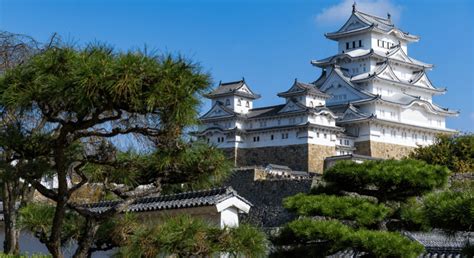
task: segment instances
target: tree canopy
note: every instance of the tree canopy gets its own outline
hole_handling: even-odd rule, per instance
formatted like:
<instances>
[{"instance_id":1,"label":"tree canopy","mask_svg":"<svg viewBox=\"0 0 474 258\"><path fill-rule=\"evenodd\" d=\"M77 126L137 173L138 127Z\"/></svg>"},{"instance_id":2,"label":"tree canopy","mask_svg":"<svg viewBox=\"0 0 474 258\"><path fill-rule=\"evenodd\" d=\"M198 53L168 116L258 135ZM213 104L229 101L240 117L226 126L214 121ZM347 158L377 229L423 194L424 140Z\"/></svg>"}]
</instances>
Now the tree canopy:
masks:
<instances>
[{"instance_id":1,"label":"tree canopy","mask_svg":"<svg viewBox=\"0 0 474 258\"><path fill-rule=\"evenodd\" d=\"M49 228L40 228L39 232L48 249L54 257L62 257L61 246L67 238L77 238L79 247L76 251L75 257L86 257L90 251L101 224L122 211L137 198L147 194L190 189L214 183L224 176L229 168L223 155L216 149L203 144L185 142L182 137L185 129L195 124L201 95L210 85L210 76L202 71L200 66L186 59L169 55L152 55L139 51L119 52L105 45L94 44L81 48L54 42L25 62L6 70L0 78L0 108L3 121L0 136L2 147L17 163L17 168L24 167L19 177L23 178L44 196L54 203L53 217ZM115 198L123 201L104 213L96 214L75 203L72 198L77 191L92 184L100 185L103 198ZM67 235L64 231L72 214L79 215L83 221L79 235ZM48 189L39 182L44 176L55 177L58 183L58 189ZM123 152L116 146L124 137L130 137L135 143L129 151ZM136 187L143 186L148 190L135 191Z\"/></svg>"},{"instance_id":2,"label":"tree canopy","mask_svg":"<svg viewBox=\"0 0 474 258\"><path fill-rule=\"evenodd\" d=\"M429 165L421 160L398 160L368 161L359 164L351 161L342 161L337 163L323 174L321 182L315 186L310 194L299 194L284 199L284 206L288 209L297 213L300 218L287 224L273 241L279 246L291 246L291 248L282 248L282 252L288 255L298 255L306 257L323 257L349 248L368 257L417 257L423 250L423 246L408 239L396 231L404 228L401 213L401 207L415 197L421 196L446 185L449 172L447 168L436 165Z\"/></svg>"},{"instance_id":3,"label":"tree canopy","mask_svg":"<svg viewBox=\"0 0 474 258\"><path fill-rule=\"evenodd\" d=\"M450 135L438 135L434 143L434 144L426 146L420 146L413 151L410 155L411 158L422 160L430 164L443 165L448 167L452 172L474 172L474 136L471 132L466 134L448 136Z\"/></svg>"}]
</instances>

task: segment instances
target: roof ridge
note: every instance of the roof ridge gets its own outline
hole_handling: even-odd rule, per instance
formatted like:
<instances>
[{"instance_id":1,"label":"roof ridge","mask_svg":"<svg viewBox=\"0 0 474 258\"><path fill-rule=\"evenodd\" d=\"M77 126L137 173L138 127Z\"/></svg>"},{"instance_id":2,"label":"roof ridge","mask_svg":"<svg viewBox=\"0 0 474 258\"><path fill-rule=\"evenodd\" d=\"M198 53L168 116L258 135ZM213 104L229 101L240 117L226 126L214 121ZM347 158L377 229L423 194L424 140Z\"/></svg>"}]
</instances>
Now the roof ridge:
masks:
<instances>
[{"instance_id":1,"label":"roof ridge","mask_svg":"<svg viewBox=\"0 0 474 258\"><path fill-rule=\"evenodd\" d=\"M266 109L272 108L280 106L284 106L287 104L279 104L277 105L267 106L255 108L249 109L249 111L253 111L257 110Z\"/></svg>"},{"instance_id":2,"label":"roof ridge","mask_svg":"<svg viewBox=\"0 0 474 258\"><path fill-rule=\"evenodd\" d=\"M355 10L355 13L357 13L371 17L371 18L380 19L387 22L387 26L388 25L394 26L394 23L390 20L388 18L384 18L380 16L372 14L371 14L357 10Z\"/></svg>"},{"instance_id":3,"label":"roof ridge","mask_svg":"<svg viewBox=\"0 0 474 258\"><path fill-rule=\"evenodd\" d=\"M231 186L223 186L221 187L215 187L207 189L201 189L192 191L188 191L179 193L168 194L155 196L149 195L151 196L145 196L137 198L138 199L134 202L138 202L141 200L151 199L158 198L167 198L172 197L183 196L191 194L200 194L208 192L210 193L214 191L221 191L225 190L227 194L227 189ZM123 201L124 200L109 200L105 201L101 201L92 203L84 204L87 206L101 205L115 203L119 203ZM217 193L213 195L218 195Z\"/></svg>"},{"instance_id":4,"label":"roof ridge","mask_svg":"<svg viewBox=\"0 0 474 258\"><path fill-rule=\"evenodd\" d=\"M243 79L236 81L225 82L221 82L220 81L219 86L222 85L227 85L241 83L245 83L245 80Z\"/></svg>"}]
</instances>

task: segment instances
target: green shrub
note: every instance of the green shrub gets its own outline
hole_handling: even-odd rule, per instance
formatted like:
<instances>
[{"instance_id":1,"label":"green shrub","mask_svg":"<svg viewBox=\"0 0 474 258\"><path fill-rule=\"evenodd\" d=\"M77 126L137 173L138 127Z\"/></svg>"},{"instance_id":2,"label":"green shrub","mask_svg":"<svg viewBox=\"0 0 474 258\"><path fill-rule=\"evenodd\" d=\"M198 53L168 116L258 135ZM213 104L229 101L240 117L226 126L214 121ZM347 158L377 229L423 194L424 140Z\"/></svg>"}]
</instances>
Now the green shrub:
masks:
<instances>
[{"instance_id":1,"label":"green shrub","mask_svg":"<svg viewBox=\"0 0 474 258\"><path fill-rule=\"evenodd\" d=\"M419 256L424 251L424 247L420 244L412 241L395 232L364 230L357 230L352 233L349 240L352 242L351 246L359 251L366 252L372 254L376 257L399 257L414 258Z\"/></svg>"},{"instance_id":2,"label":"green shrub","mask_svg":"<svg viewBox=\"0 0 474 258\"><path fill-rule=\"evenodd\" d=\"M391 200L398 201L402 201L412 196L421 195L446 184L449 173L448 169L444 167L436 165L430 165L422 161L405 159L406 160L394 160L366 161L360 164L350 161L342 161L337 163L323 174L323 179L333 187L341 190L363 194L377 197L381 201L386 201Z\"/></svg>"},{"instance_id":3,"label":"green shrub","mask_svg":"<svg viewBox=\"0 0 474 258\"><path fill-rule=\"evenodd\" d=\"M288 244L310 244L319 241L328 245L321 250L328 250L328 253L333 253L348 248L352 248L359 252L365 252L376 257L416 257L424 251L423 245L412 241L398 233L392 232L361 229L357 230L338 221L319 221L308 218L304 218L290 222L284 227L276 243L280 242Z\"/></svg>"},{"instance_id":4,"label":"green shrub","mask_svg":"<svg viewBox=\"0 0 474 258\"><path fill-rule=\"evenodd\" d=\"M472 231L474 228L474 189L463 191L447 191L429 194L424 198L423 203L424 204L423 211L430 225L450 231Z\"/></svg>"},{"instance_id":5,"label":"green shrub","mask_svg":"<svg viewBox=\"0 0 474 258\"><path fill-rule=\"evenodd\" d=\"M299 214L305 216L326 216L338 219L348 219L355 220L360 226L369 226L381 222L391 211L388 207L382 204L377 204L364 198L359 197L343 196L319 195L307 195L302 193L289 197L284 200L284 204L285 208L295 211Z\"/></svg>"},{"instance_id":6,"label":"green shrub","mask_svg":"<svg viewBox=\"0 0 474 258\"><path fill-rule=\"evenodd\" d=\"M430 164L447 166L451 170L455 172L474 172L474 134L470 134L450 136L446 135L439 135L433 145L416 148L410 156L412 158L422 160Z\"/></svg>"},{"instance_id":7,"label":"green shrub","mask_svg":"<svg viewBox=\"0 0 474 258\"><path fill-rule=\"evenodd\" d=\"M38 234L40 241L44 241L45 237L49 236L51 230L54 213L54 206L43 203L31 203L20 209L19 214L20 215L18 225L22 228ZM67 211L65 217L65 221L61 233L61 239L64 244L71 240L78 238L82 226L84 222L84 218L73 212Z\"/></svg>"},{"instance_id":8,"label":"green shrub","mask_svg":"<svg viewBox=\"0 0 474 258\"><path fill-rule=\"evenodd\" d=\"M153 226L138 226L129 239L120 250L120 255L124 257L154 257L172 255L177 255L178 257L201 256L210 256L224 252L235 255L244 255L247 257L259 257L264 255L267 247L265 234L248 225L242 225L237 228L227 228L221 229L208 223L201 219L188 216L177 216L164 219L163 221Z\"/></svg>"}]
</instances>

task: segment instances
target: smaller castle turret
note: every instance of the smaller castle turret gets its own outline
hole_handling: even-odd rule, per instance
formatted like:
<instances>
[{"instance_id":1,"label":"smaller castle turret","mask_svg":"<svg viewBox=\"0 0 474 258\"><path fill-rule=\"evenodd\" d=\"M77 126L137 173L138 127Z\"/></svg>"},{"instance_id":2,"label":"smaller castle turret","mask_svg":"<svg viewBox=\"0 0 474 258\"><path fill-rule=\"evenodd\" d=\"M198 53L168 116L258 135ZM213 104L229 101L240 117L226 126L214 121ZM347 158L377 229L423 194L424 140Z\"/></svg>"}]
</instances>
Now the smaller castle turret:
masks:
<instances>
[{"instance_id":1,"label":"smaller castle turret","mask_svg":"<svg viewBox=\"0 0 474 258\"><path fill-rule=\"evenodd\" d=\"M204 96L212 100L212 107L218 102L234 112L242 114L248 113L249 110L253 108L253 101L261 97L259 94L255 94L246 83L243 77L242 80L224 83L220 82L217 88Z\"/></svg>"}]
</instances>

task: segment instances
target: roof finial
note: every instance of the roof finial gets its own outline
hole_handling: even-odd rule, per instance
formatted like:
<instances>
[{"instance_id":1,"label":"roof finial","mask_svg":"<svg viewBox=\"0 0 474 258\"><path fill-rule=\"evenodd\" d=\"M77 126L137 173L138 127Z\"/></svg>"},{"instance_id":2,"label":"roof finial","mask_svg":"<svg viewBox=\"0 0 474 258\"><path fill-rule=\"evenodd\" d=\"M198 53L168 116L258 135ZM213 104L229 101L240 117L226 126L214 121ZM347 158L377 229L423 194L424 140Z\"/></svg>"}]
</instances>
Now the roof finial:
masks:
<instances>
[{"instance_id":1,"label":"roof finial","mask_svg":"<svg viewBox=\"0 0 474 258\"><path fill-rule=\"evenodd\" d=\"M354 2L352 6L352 12L354 13L356 10L356 5L357 5L355 1Z\"/></svg>"},{"instance_id":2,"label":"roof finial","mask_svg":"<svg viewBox=\"0 0 474 258\"><path fill-rule=\"evenodd\" d=\"M245 82L245 78L243 77L242 76L242 81Z\"/></svg>"},{"instance_id":3,"label":"roof finial","mask_svg":"<svg viewBox=\"0 0 474 258\"><path fill-rule=\"evenodd\" d=\"M222 80L220 80L219 83L220 86L222 84Z\"/></svg>"},{"instance_id":4,"label":"roof finial","mask_svg":"<svg viewBox=\"0 0 474 258\"><path fill-rule=\"evenodd\" d=\"M297 83L297 78L295 78L294 82Z\"/></svg>"},{"instance_id":5,"label":"roof finial","mask_svg":"<svg viewBox=\"0 0 474 258\"><path fill-rule=\"evenodd\" d=\"M391 22L391 15L388 11L387 15L387 19Z\"/></svg>"}]
</instances>

